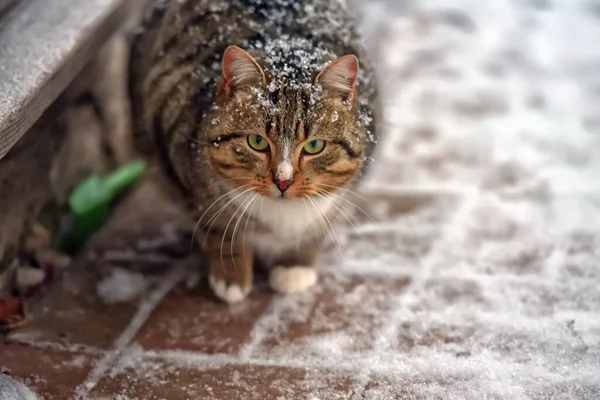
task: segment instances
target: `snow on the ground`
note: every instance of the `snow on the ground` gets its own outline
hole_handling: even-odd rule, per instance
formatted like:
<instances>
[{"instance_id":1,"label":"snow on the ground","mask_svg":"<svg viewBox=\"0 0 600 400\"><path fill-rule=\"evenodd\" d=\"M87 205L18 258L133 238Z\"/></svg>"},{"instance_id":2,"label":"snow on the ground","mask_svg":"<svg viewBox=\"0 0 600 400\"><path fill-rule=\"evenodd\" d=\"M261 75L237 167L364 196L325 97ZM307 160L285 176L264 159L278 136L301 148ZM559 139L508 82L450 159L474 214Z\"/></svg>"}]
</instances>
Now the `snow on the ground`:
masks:
<instances>
[{"instance_id":1,"label":"snow on the ground","mask_svg":"<svg viewBox=\"0 0 600 400\"><path fill-rule=\"evenodd\" d=\"M109 275L97 284L96 291L99 297L107 304L132 301L137 298L147 289L149 282L143 274L118 267L112 267Z\"/></svg>"},{"instance_id":2,"label":"snow on the ground","mask_svg":"<svg viewBox=\"0 0 600 400\"><path fill-rule=\"evenodd\" d=\"M12 378L7 375L0 373L0 400L39 400L39 397L22 383Z\"/></svg>"},{"instance_id":3,"label":"snow on the ground","mask_svg":"<svg viewBox=\"0 0 600 400\"><path fill-rule=\"evenodd\" d=\"M386 141L372 183L375 187L419 192L422 188L459 194L460 204L440 225L416 227L416 232L438 227L442 231L425 258L408 266L415 281L398 299L398 308L385 317L395 321L385 333L399 342L381 344L373 360L380 360L383 370L407 386L422 387L421 394L449 398L600 398L600 46L600 2L577 0L414 0L353 3L364 10L368 38L378 57L386 107ZM404 341L422 343L396 359L389 351ZM386 398L385 384L379 390L364 391L365 398ZM369 251L367 244L350 251Z\"/></svg>"},{"instance_id":4,"label":"snow on the ground","mask_svg":"<svg viewBox=\"0 0 600 400\"><path fill-rule=\"evenodd\" d=\"M259 321L252 333L252 341L241 351L241 358L179 351L154 353L131 349L132 357L121 360L121 369L133 368L145 380L155 370L153 360L163 358L181 367L208 368L223 364L244 362L300 368L324 367L352 373L357 379L352 399L424 398L465 399L600 399L600 45L600 3L581 0L346 0L363 19L369 46L377 60L385 108L385 135L371 179L363 193L375 203L388 204L376 222L364 222L356 229L345 227L338 229L343 262L333 246L320 262L327 275L311 293L278 298L270 314ZM429 203L414 213L397 213L392 205L411 196ZM316 334L298 341L285 335L288 324L307 324ZM336 309L322 308L318 298L324 291L336 295ZM410 278L408 286L391 293L387 282L402 276ZM355 284L352 274L368 276L366 285ZM327 389L315 389L314 397L326 398Z\"/></svg>"}]
</instances>

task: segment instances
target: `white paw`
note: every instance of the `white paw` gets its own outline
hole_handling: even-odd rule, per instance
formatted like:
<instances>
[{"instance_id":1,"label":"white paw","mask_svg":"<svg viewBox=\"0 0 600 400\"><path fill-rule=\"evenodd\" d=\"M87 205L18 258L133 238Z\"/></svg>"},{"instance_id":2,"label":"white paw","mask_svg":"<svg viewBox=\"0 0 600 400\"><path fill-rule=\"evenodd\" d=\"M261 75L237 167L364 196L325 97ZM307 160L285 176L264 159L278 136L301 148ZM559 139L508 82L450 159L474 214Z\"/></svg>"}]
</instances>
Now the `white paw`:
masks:
<instances>
[{"instance_id":1,"label":"white paw","mask_svg":"<svg viewBox=\"0 0 600 400\"><path fill-rule=\"evenodd\" d=\"M313 286L317 281L317 272L313 267L299 266L292 267L277 267L271 270L269 279L269 283L272 289L281 293L295 293L304 291Z\"/></svg>"},{"instance_id":2,"label":"white paw","mask_svg":"<svg viewBox=\"0 0 600 400\"><path fill-rule=\"evenodd\" d=\"M230 304L239 302L247 297L251 290L251 288L242 288L238 285L234 284L227 286L226 282L221 280L217 280L213 277L209 275L209 283L214 293L217 297Z\"/></svg>"}]
</instances>

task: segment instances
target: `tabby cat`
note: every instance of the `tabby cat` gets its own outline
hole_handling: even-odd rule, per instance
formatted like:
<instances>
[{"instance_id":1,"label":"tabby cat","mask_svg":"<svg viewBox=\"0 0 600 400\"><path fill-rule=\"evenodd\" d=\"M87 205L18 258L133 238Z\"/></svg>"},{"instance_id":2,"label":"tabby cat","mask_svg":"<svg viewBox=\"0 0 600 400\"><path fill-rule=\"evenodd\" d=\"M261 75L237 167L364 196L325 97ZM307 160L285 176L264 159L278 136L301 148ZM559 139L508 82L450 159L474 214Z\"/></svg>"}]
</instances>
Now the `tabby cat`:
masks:
<instances>
[{"instance_id":1,"label":"tabby cat","mask_svg":"<svg viewBox=\"0 0 600 400\"><path fill-rule=\"evenodd\" d=\"M342 0L198 0L160 1L156 0L134 42L130 66L130 84L136 147L157 160L188 202L190 213L197 222L195 235L207 256L210 270L209 283L215 295L229 303L241 301L251 291L254 263L260 263L270 268L269 284L273 290L283 293L303 291L316 283L317 275L313 267L320 246L332 228L331 224L349 207L347 196L364 174L376 142L377 91L371 67L362 50L351 20Z\"/></svg>"}]
</instances>

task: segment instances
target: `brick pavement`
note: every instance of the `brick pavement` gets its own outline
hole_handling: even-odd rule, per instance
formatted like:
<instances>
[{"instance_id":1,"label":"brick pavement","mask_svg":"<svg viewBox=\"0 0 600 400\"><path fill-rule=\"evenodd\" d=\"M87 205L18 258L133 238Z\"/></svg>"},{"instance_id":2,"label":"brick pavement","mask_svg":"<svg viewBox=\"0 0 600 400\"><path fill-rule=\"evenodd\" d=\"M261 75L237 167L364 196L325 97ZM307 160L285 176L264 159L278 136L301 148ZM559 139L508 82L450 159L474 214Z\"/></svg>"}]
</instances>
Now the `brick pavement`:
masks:
<instances>
[{"instance_id":1,"label":"brick pavement","mask_svg":"<svg viewBox=\"0 0 600 400\"><path fill-rule=\"evenodd\" d=\"M370 183L354 201L360 208L353 223L336 228L337 247L331 243L318 260L322 276L319 285L305 295L275 296L266 289L264 278L258 275L256 289L245 303L229 307L216 302L195 270L198 255L185 255L174 228L182 220L174 209L163 207L144 191L145 203L132 202L137 213L121 213L96 241L96 258L84 255L35 310L32 324L12 334L0 355L0 365L50 399L310 399L600 399L600 253L600 189L599 96L597 59L589 46L555 50L565 37L584 44L598 34L597 18L580 1L528 2L463 2L407 2L385 9L384 18L369 14L373 49L386 57L380 61L386 101L386 140ZM149 224L134 230L134 219Z\"/></svg>"}]
</instances>

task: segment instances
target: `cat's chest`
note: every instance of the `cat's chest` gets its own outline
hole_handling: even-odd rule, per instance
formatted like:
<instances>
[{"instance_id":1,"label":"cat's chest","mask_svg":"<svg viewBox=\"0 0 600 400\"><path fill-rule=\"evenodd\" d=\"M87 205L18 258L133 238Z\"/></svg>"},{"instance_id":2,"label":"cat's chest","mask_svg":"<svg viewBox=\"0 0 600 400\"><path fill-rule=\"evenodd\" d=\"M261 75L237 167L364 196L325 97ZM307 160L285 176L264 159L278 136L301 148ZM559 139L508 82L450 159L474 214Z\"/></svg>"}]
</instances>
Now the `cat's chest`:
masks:
<instances>
[{"instance_id":1,"label":"cat's chest","mask_svg":"<svg viewBox=\"0 0 600 400\"><path fill-rule=\"evenodd\" d=\"M251 207L251 214L258 226L247 238L259 254L266 257L275 257L284 252L298 247L309 239L325 235L326 229L331 229L327 220L331 220L334 203L334 198L324 198L297 200L277 200L264 197L260 199L255 206Z\"/></svg>"}]
</instances>

